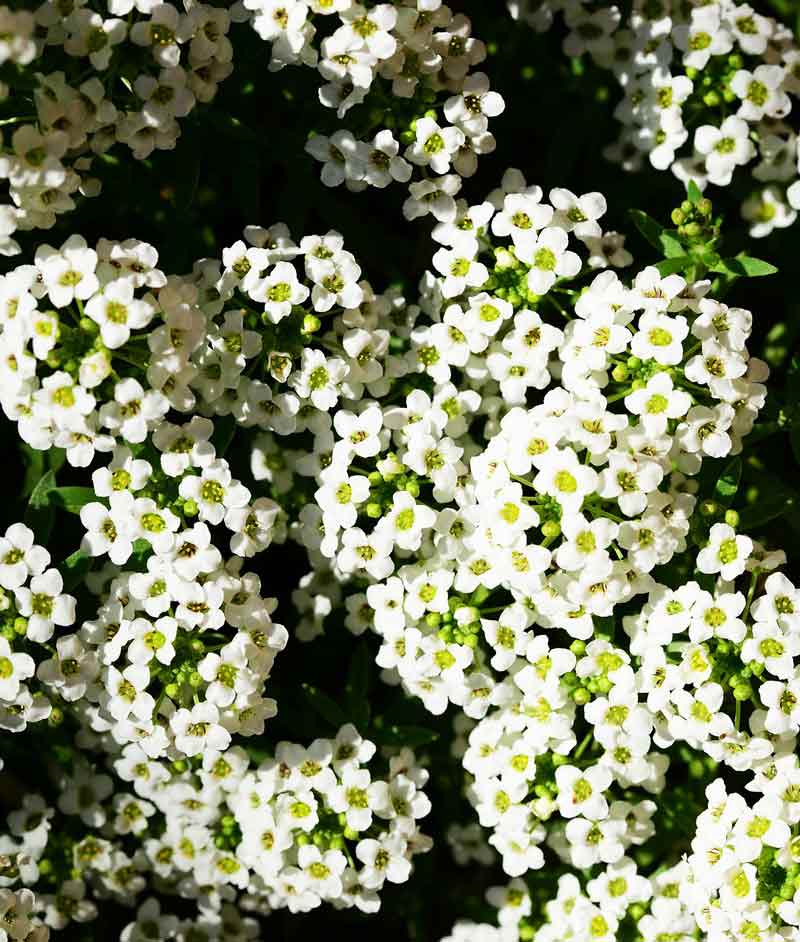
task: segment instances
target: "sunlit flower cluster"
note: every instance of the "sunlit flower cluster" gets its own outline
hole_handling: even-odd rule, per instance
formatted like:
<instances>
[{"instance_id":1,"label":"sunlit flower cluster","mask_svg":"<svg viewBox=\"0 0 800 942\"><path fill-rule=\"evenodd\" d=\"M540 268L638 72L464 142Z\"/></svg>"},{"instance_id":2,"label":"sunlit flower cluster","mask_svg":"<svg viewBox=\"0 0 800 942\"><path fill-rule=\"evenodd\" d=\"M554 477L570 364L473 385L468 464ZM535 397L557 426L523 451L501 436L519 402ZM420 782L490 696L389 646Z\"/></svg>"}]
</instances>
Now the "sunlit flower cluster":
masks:
<instances>
[{"instance_id":1,"label":"sunlit flower cluster","mask_svg":"<svg viewBox=\"0 0 800 942\"><path fill-rule=\"evenodd\" d=\"M328 187L344 184L352 191L387 187L392 181L407 183L418 170L409 188L412 200L431 199L438 185L453 194L463 178L475 174L479 155L495 150L495 139L488 129L490 121L504 110L503 98L491 89L487 73L473 70L487 58L485 43L473 36L469 17L454 13L439 0L399 0L367 6L347 0L243 0L255 31L271 44L270 70L277 70L296 63L316 67L323 81L318 93L321 105L334 110L345 126L330 135L316 134L309 139L305 150L322 163L321 180ZM365 132L361 121L348 128L349 113L355 105L369 110L369 126ZM442 180L429 179L428 174L442 175Z\"/></svg>"},{"instance_id":2,"label":"sunlit flower cluster","mask_svg":"<svg viewBox=\"0 0 800 942\"><path fill-rule=\"evenodd\" d=\"M665 0L638 0L627 14L620 6L556 0L541 3L513 0L508 4L512 14L541 32L552 27L557 13L562 13L566 34L561 45L570 57L588 55L595 64L614 73L624 96L613 113L624 126L620 138L605 154L629 170L642 168L646 159L655 170L670 170L681 180L693 179L700 187L726 185L745 177L747 196L740 208L754 238L793 224L800 206L800 153L792 107L800 89L800 49L790 29L746 3L724 0L682 4Z\"/></svg>"},{"instance_id":3,"label":"sunlit flower cluster","mask_svg":"<svg viewBox=\"0 0 800 942\"><path fill-rule=\"evenodd\" d=\"M91 168L119 142L138 160L146 158L156 149L173 149L180 134L179 122L199 103L212 100L219 84L232 70L232 49L228 34L232 16L225 8L199 3L176 4L149 0L112 0L92 6L84 0L48 0L26 12L0 7L0 63L8 62L25 67L8 86L3 86L4 110L12 112L4 127L5 148L0 161L0 179L8 183L8 197L0 207L0 255L16 254L20 247L13 237L16 230L50 229L59 215L74 209L80 196L97 196L101 187ZM32 105L23 104L23 95L32 97Z\"/></svg>"}]
</instances>

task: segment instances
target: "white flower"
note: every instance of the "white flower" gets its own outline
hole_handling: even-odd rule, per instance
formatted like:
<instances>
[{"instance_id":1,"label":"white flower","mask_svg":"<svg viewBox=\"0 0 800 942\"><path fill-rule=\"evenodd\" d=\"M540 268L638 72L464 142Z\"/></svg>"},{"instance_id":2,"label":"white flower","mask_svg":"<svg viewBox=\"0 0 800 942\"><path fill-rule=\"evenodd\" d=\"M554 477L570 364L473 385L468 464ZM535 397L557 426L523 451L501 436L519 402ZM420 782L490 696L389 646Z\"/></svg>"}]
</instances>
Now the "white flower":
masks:
<instances>
[{"instance_id":1,"label":"white flower","mask_svg":"<svg viewBox=\"0 0 800 942\"><path fill-rule=\"evenodd\" d=\"M22 652L13 652L6 638L0 636L0 700L12 703L17 699L21 683L35 674L35 664L30 655Z\"/></svg>"},{"instance_id":2,"label":"white flower","mask_svg":"<svg viewBox=\"0 0 800 942\"><path fill-rule=\"evenodd\" d=\"M470 136L486 131L488 120L502 113L505 108L505 104L501 95L489 90L489 78L484 72L476 72L466 78L460 95L447 99L444 106L444 114L449 122L460 127Z\"/></svg>"},{"instance_id":3,"label":"white flower","mask_svg":"<svg viewBox=\"0 0 800 942\"><path fill-rule=\"evenodd\" d=\"M569 232L574 231L576 236L581 239L601 236L601 227L596 221L606 213L607 206L606 199L602 194L594 192L579 196L566 189L556 188L549 192L549 198L555 209L554 224Z\"/></svg>"},{"instance_id":4,"label":"white flower","mask_svg":"<svg viewBox=\"0 0 800 942\"><path fill-rule=\"evenodd\" d=\"M100 502L89 502L81 508L80 519L87 531L81 543L81 548L89 555L94 557L107 554L113 563L120 566L127 561L133 550L130 526L130 516L133 506L133 499L129 491L113 492L110 498L110 509Z\"/></svg>"},{"instance_id":5,"label":"white flower","mask_svg":"<svg viewBox=\"0 0 800 942\"><path fill-rule=\"evenodd\" d=\"M36 250L35 263L41 273L45 287L52 303L59 308L66 307L75 299L85 301L96 292L99 286L95 273L97 262L96 252L88 247L86 241L81 236L73 235L68 238L58 250L48 245L41 246Z\"/></svg>"},{"instance_id":6,"label":"white flower","mask_svg":"<svg viewBox=\"0 0 800 942\"><path fill-rule=\"evenodd\" d=\"M345 377L348 368L342 359L335 357L329 359L319 350L304 347L302 354L300 369L292 373L289 382L301 398L309 399L316 408L327 411L335 405L338 398L338 385Z\"/></svg>"},{"instance_id":7,"label":"white flower","mask_svg":"<svg viewBox=\"0 0 800 942\"><path fill-rule=\"evenodd\" d=\"M64 627L74 623L76 600L70 595L62 594L63 582L61 574L55 569L50 569L33 576L28 587L20 587L13 589L19 613L28 620L26 634L32 640L46 643L52 636L55 626Z\"/></svg>"},{"instance_id":8,"label":"white flower","mask_svg":"<svg viewBox=\"0 0 800 942\"><path fill-rule=\"evenodd\" d=\"M14 523L7 528L4 536L0 538L0 586L6 589L13 590L22 586L31 575L39 575L45 570L50 561L50 554L44 547L34 544L34 532L22 523Z\"/></svg>"},{"instance_id":9,"label":"white flower","mask_svg":"<svg viewBox=\"0 0 800 942\"><path fill-rule=\"evenodd\" d=\"M190 757L200 754L207 750L223 751L228 747L231 737L227 730L219 724L219 709L211 702L199 702L190 709L180 708L170 720L170 725L175 737L175 746L183 754Z\"/></svg>"},{"instance_id":10,"label":"white flower","mask_svg":"<svg viewBox=\"0 0 800 942\"><path fill-rule=\"evenodd\" d=\"M575 276L581 269L581 257L567 249L568 236L564 229L555 227L546 227L533 238L527 239L518 248L518 257L531 266L527 278L528 289L533 293L541 295L547 293L558 278Z\"/></svg>"},{"instance_id":11,"label":"white flower","mask_svg":"<svg viewBox=\"0 0 800 942\"><path fill-rule=\"evenodd\" d=\"M419 166L430 166L433 171L438 174L446 174L450 166L451 160L458 149L464 142L464 133L457 127L440 127L432 118L424 117L416 120L415 135L415 142L407 148L405 155L408 160Z\"/></svg>"},{"instance_id":12,"label":"white flower","mask_svg":"<svg viewBox=\"0 0 800 942\"><path fill-rule=\"evenodd\" d=\"M599 820L608 816L608 804L603 794L612 782L611 772L602 766L596 765L583 770L570 765L558 766L555 772L555 779L558 790L557 800L559 811L563 817L570 818L581 815L591 820Z\"/></svg>"},{"instance_id":13,"label":"white flower","mask_svg":"<svg viewBox=\"0 0 800 942\"><path fill-rule=\"evenodd\" d=\"M731 581L744 572L746 567L746 561L752 550L753 542L749 537L736 533L733 528L724 523L716 523L711 527L708 545L697 555L697 569L705 573L719 573L724 580Z\"/></svg>"},{"instance_id":14,"label":"white flower","mask_svg":"<svg viewBox=\"0 0 800 942\"><path fill-rule=\"evenodd\" d=\"M293 306L302 304L309 296L309 289L299 282L294 266L287 262L278 262L263 279L254 284L249 293L254 300L263 302L265 311L271 323L277 323L290 314Z\"/></svg>"},{"instance_id":15,"label":"white flower","mask_svg":"<svg viewBox=\"0 0 800 942\"><path fill-rule=\"evenodd\" d=\"M243 507L250 501L250 491L232 477L229 466L224 459L217 459L204 467L200 475L192 475L183 478L179 486L179 494L186 500L192 500L197 504L200 520L216 525L221 523L229 509Z\"/></svg>"},{"instance_id":16,"label":"white flower","mask_svg":"<svg viewBox=\"0 0 800 942\"><path fill-rule=\"evenodd\" d=\"M755 156L755 146L749 138L749 127L745 120L737 116L730 116L723 121L719 128L709 125L703 125L695 131L694 144L697 151L705 157L705 165L709 181L720 186L729 185L735 166L746 164Z\"/></svg>"}]
</instances>

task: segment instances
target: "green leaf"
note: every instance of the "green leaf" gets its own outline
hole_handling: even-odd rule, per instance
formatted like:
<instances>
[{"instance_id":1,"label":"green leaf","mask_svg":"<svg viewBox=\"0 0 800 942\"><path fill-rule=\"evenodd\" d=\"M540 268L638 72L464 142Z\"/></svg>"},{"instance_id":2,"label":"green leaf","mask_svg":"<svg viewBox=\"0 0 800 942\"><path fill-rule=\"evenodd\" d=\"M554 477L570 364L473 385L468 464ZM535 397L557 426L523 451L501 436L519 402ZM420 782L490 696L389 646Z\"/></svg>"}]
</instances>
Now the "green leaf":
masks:
<instances>
[{"instance_id":1,"label":"green leaf","mask_svg":"<svg viewBox=\"0 0 800 942\"><path fill-rule=\"evenodd\" d=\"M647 241L667 258L684 257L686 251L675 230L668 230L663 227L654 219L642 211L634 209L629 211L634 224Z\"/></svg>"},{"instance_id":2,"label":"green leaf","mask_svg":"<svg viewBox=\"0 0 800 942\"><path fill-rule=\"evenodd\" d=\"M363 639L356 649L350 661L345 689L347 711L357 727L366 725L369 721L370 707L368 699L369 675L372 661L367 644Z\"/></svg>"},{"instance_id":3,"label":"green leaf","mask_svg":"<svg viewBox=\"0 0 800 942\"><path fill-rule=\"evenodd\" d=\"M657 221L642 211L637 209L630 209L629 214L634 224L641 234L652 246L660 251L663 250L661 239L663 228Z\"/></svg>"},{"instance_id":4,"label":"green leaf","mask_svg":"<svg viewBox=\"0 0 800 942\"><path fill-rule=\"evenodd\" d=\"M34 489L44 473L45 467L45 453L35 449L28 445L23 443L21 447L26 467L22 495L23 497L31 495Z\"/></svg>"},{"instance_id":5,"label":"green leaf","mask_svg":"<svg viewBox=\"0 0 800 942\"><path fill-rule=\"evenodd\" d=\"M799 505L796 494L785 488L778 488L760 497L754 504L740 511L739 531L745 532L758 527L776 518L785 516L791 511L796 511Z\"/></svg>"},{"instance_id":6,"label":"green leaf","mask_svg":"<svg viewBox=\"0 0 800 942\"><path fill-rule=\"evenodd\" d=\"M378 745L395 746L407 746L411 748L416 748L433 743L439 738L439 733L423 727L391 725L370 732L370 736Z\"/></svg>"},{"instance_id":7,"label":"green leaf","mask_svg":"<svg viewBox=\"0 0 800 942\"><path fill-rule=\"evenodd\" d=\"M59 567L62 573L64 584L64 590L69 591L77 586L82 580L91 567L91 559L83 550L77 550L64 560Z\"/></svg>"},{"instance_id":8,"label":"green leaf","mask_svg":"<svg viewBox=\"0 0 800 942\"><path fill-rule=\"evenodd\" d=\"M51 448L47 454L49 467L56 473L62 468L66 460L66 450L61 448Z\"/></svg>"},{"instance_id":9,"label":"green leaf","mask_svg":"<svg viewBox=\"0 0 800 942\"><path fill-rule=\"evenodd\" d=\"M50 502L50 494L55 489L56 483L55 471L49 470L43 474L36 484L31 493L29 500L29 507L37 510L47 507Z\"/></svg>"},{"instance_id":10,"label":"green leaf","mask_svg":"<svg viewBox=\"0 0 800 942\"><path fill-rule=\"evenodd\" d=\"M71 513L79 513L83 506L87 504L98 500L97 496L92 488L86 487L71 486L54 488L52 494L52 499L55 504Z\"/></svg>"},{"instance_id":11,"label":"green leaf","mask_svg":"<svg viewBox=\"0 0 800 942\"><path fill-rule=\"evenodd\" d=\"M734 258L722 259L710 270L735 277L757 277L774 274L778 271L776 267L765 261L747 256L738 256Z\"/></svg>"},{"instance_id":12,"label":"green leaf","mask_svg":"<svg viewBox=\"0 0 800 942\"><path fill-rule=\"evenodd\" d=\"M702 198L702 193L694 180L689 180L687 184L687 199L695 206Z\"/></svg>"},{"instance_id":13,"label":"green leaf","mask_svg":"<svg viewBox=\"0 0 800 942\"><path fill-rule=\"evenodd\" d=\"M719 502L726 506L730 505L738 490L741 479L742 471L742 465L741 458L737 456L733 459L724 467L715 487L715 495Z\"/></svg>"},{"instance_id":14,"label":"green leaf","mask_svg":"<svg viewBox=\"0 0 800 942\"><path fill-rule=\"evenodd\" d=\"M787 369L785 388L785 396L787 402L795 402L800 401L800 354L795 354L792 358Z\"/></svg>"},{"instance_id":15,"label":"green leaf","mask_svg":"<svg viewBox=\"0 0 800 942\"><path fill-rule=\"evenodd\" d=\"M685 248L679 239L668 231L664 230L661 234L660 239L661 248L667 258L676 258L685 255Z\"/></svg>"},{"instance_id":16,"label":"green leaf","mask_svg":"<svg viewBox=\"0 0 800 942\"><path fill-rule=\"evenodd\" d=\"M332 726L340 727L347 722L347 716L340 706L331 698L318 688L303 682L302 689L309 704L322 718L330 722Z\"/></svg>"},{"instance_id":17,"label":"green leaf","mask_svg":"<svg viewBox=\"0 0 800 942\"><path fill-rule=\"evenodd\" d=\"M668 258L656 264L655 266L662 277L679 272L684 271L694 263L694 259L690 256L685 255L678 257Z\"/></svg>"},{"instance_id":18,"label":"green leaf","mask_svg":"<svg viewBox=\"0 0 800 942\"><path fill-rule=\"evenodd\" d=\"M51 494L56 485L55 471L49 470L42 475L32 490L24 516L24 522L35 531L38 543L46 543L51 534L55 519L55 509L51 502Z\"/></svg>"}]
</instances>

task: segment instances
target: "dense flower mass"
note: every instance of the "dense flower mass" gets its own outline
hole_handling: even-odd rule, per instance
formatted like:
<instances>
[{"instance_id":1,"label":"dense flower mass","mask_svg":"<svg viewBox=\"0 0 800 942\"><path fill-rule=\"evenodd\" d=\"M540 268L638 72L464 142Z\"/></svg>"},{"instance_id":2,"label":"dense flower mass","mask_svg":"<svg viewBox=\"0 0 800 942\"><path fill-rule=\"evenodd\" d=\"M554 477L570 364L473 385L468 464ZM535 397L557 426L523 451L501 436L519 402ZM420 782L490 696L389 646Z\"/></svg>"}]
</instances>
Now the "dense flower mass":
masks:
<instances>
[{"instance_id":1,"label":"dense flower mass","mask_svg":"<svg viewBox=\"0 0 800 942\"><path fill-rule=\"evenodd\" d=\"M0 255L18 254L19 246L12 236L16 230L51 229L57 216L75 208L77 195L96 196L101 186L92 173L93 163L118 143L128 148L135 159L145 159L156 149L173 149L180 133L178 119L184 118L198 103L211 101L219 84L232 70L232 46L227 36L232 18L226 9L201 3L176 4L143 0L114 0L92 5L83 0L48 0L28 11L0 7L0 62L23 66L0 91L13 115L8 119L4 152L0 160L0 178L8 182L8 197L0 208ZM19 114L23 94L30 95L33 115Z\"/></svg>"},{"instance_id":2,"label":"dense flower mass","mask_svg":"<svg viewBox=\"0 0 800 942\"><path fill-rule=\"evenodd\" d=\"M326 83L319 88L319 101L343 119L354 105L374 105L369 121L373 139L362 139L346 128L327 136L315 135L308 142L305 149L322 164L321 178L326 187L344 184L352 191L385 187L393 181L408 183L417 167L423 177L410 184L406 215L414 219L416 202L433 200L439 188L452 195L460 186L460 178L475 174L478 156L495 150L495 139L488 129L489 121L504 110L503 98L491 89L487 73L472 70L486 58L485 43L473 36L470 18L453 12L439 0L409 0L366 7L348 0L307 5L303 0L279 4L279 13L273 0L244 0L244 6L253 11L253 26L262 37L272 41L271 70L299 62L316 66ZM332 31L325 29L327 16L336 13L340 24ZM316 47L317 30L312 19L326 31ZM429 179L427 171L444 176L439 183Z\"/></svg>"},{"instance_id":3,"label":"dense flower mass","mask_svg":"<svg viewBox=\"0 0 800 942\"><path fill-rule=\"evenodd\" d=\"M750 285L777 268L748 254L748 239L790 224L800 206L796 136L789 123L797 47L787 28L742 3L634 3L631 9L564 1L512 4L514 13L545 33L562 13L575 88L589 60L619 78L624 136L610 152L625 164L674 170L677 196L638 210L626 193L580 185L569 166L506 171L493 191L480 190L477 156L503 146L488 129L509 98L496 36L525 32L474 7L430 1L252 0L228 4L129 0L50 0L0 8L0 172L10 192L0 218L0 278L0 394L10 486L0 547L0 942L106 938L130 942L231 942L315 934L318 926L424 942L796 942L800 934L800 591L784 530L800 529L800 490L785 483L800 452L800 367L793 314L777 320L775 297ZM80 206L112 165L135 193L149 174L157 209L141 211L143 230ZM207 183L212 149L184 164L178 141L180 121L197 142L220 135L229 187L222 198ZM298 118L282 142L248 126L273 115L260 81ZM737 229L726 194L751 164L756 185ZM181 181L164 174L158 151L175 150Z\"/></svg>"},{"instance_id":4,"label":"dense flower mass","mask_svg":"<svg viewBox=\"0 0 800 942\"><path fill-rule=\"evenodd\" d=\"M800 89L800 48L790 29L746 3L724 0L682 4L668 0L637 0L626 15L618 5L603 6L581 0L510 0L509 11L539 31L550 29L560 12L567 32L562 49L570 57L586 55L600 68L612 71L624 94L614 113L624 127L618 141L605 152L627 170L641 169L646 159L655 170L669 170L682 181L693 179L702 190L707 184L724 187L747 171L751 192L740 206L743 217L750 223L750 236L761 237L795 222L800 206L800 153L793 105Z\"/></svg>"},{"instance_id":5,"label":"dense flower mass","mask_svg":"<svg viewBox=\"0 0 800 942\"><path fill-rule=\"evenodd\" d=\"M230 5L119 0L93 4L83 0L49 0L29 11L0 7L0 61L17 67L7 83L0 81L0 105L8 112L5 150L0 159L0 178L8 183L8 197L0 207L0 255L20 252L14 231L52 228L58 215L74 210L78 196L97 196L102 185L91 169L119 143L137 160L145 160L156 150L175 149L181 122L200 103L209 103L233 68L232 24L247 21L271 46L270 71L294 64L316 67L323 79L318 100L344 120L355 104L370 108L369 138L357 139L347 125L330 136L315 133L307 143L307 152L322 163L322 182L329 187L344 183L352 190L409 182L415 167L447 176L446 188L475 173L478 156L496 147L487 123L505 107L501 96L490 90L487 74L473 70L486 56L485 44L471 36L471 22L435 0L404 0L367 8L350 0L315 3L251 0ZM411 183L412 198L428 193L426 179ZM33 100L21 110L23 93Z\"/></svg>"}]
</instances>

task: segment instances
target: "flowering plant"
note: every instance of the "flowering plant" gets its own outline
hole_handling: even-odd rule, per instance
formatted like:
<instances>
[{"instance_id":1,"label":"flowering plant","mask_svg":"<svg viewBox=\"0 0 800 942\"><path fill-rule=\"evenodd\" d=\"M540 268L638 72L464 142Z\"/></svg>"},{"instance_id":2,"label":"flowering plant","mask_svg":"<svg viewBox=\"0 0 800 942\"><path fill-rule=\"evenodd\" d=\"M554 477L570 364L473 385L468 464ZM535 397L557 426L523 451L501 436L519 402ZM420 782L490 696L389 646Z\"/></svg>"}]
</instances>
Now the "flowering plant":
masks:
<instances>
[{"instance_id":1,"label":"flowering plant","mask_svg":"<svg viewBox=\"0 0 800 942\"><path fill-rule=\"evenodd\" d=\"M523 80L544 115L556 116L534 70L500 51L530 42L523 27L468 3L251 0L228 4L74 1L0 9L8 132L0 166L9 182L6 258L0 277L0 404L9 459L0 551L0 939L243 940L327 930L438 941L788 942L800 934L800 590L790 535L800 527L797 319L792 317L790 242L761 242L724 187L715 144L672 185L652 168L630 184L555 131L548 150L526 152L516 134ZM630 102L677 50L696 54L707 18L712 57L728 58L700 106L678 75L635 113L651 131L653 107L719 110L725 121L752 122L760 148L790 71L790 31L750 8L711 3L663 14L646 4L631 10L632 74L615 59L621 14L559 3L569 30L562 102L585 95L588 128L598 128L608 96L585 92L594 66L615 67ZM764 114L723 115L739 85L734 36L755 82L771 89ZM30 208L43 186L57 191L49 216ZM546 27L556 4L539 4L527 18ZM564 64L561 42L544 32L551 62ZM766 82L776 53L784 56L780 83Z\"/></svg>"}]
</instances>

